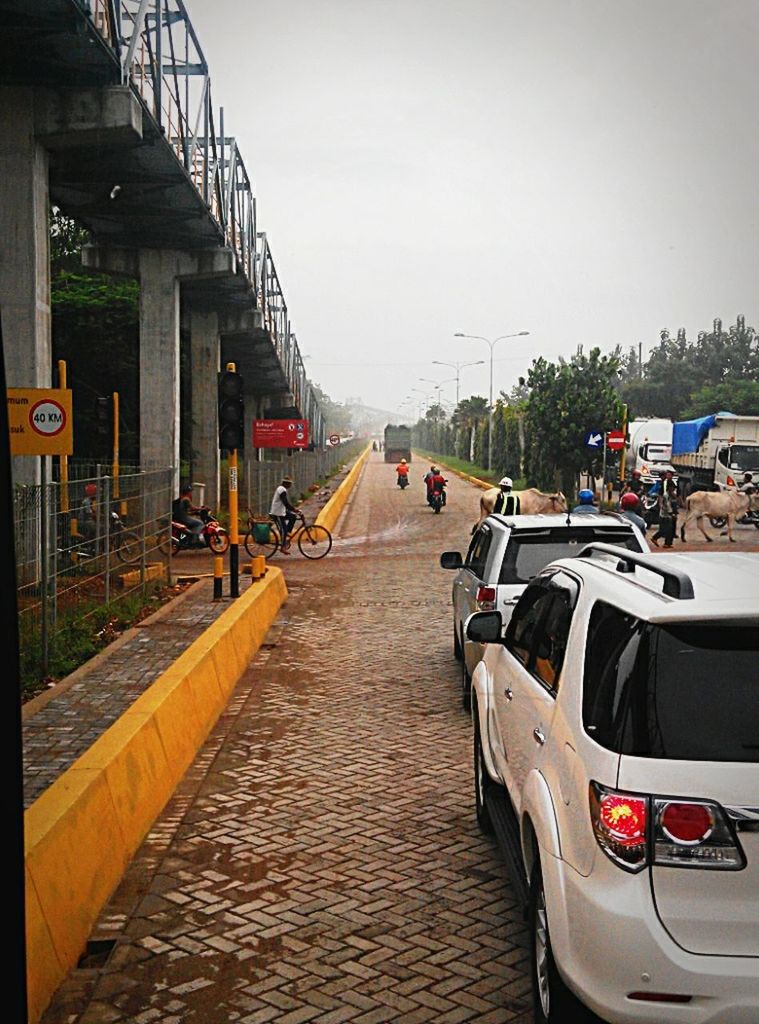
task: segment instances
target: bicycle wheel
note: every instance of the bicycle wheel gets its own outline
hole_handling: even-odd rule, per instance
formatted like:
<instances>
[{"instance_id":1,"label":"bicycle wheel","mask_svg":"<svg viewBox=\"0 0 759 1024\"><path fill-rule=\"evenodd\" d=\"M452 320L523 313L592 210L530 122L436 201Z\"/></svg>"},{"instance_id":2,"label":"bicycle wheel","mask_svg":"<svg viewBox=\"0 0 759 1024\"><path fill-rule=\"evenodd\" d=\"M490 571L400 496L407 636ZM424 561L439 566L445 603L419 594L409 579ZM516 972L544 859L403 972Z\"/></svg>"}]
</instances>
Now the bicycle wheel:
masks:
<instances>
[{"instance_id":1,"label":"bicycle wheel","mask_svg":"<svg viewBox=\"0 0 759 1024\"><path fill-rule=\"evenodd\" d=\"M304 525L298 533L298 548L303 555L310 559L320 559L327 555L332 547L332 537L330 533L325 527L318 525Z\"/></svg>"},{"instance_id":2,"label":"bicycle wheel","mask_svg":"<svg viewBox=\"0 0 759 1024\"><path fill-rule=\"evenodd\" d=\"M226 532L209 533L208 540L208 545L211 551L218 555L224 554L229 547L230 543L229 537Z\"/></svg>"},{"instance_id":3,"label":"bicycle wheel","mask_svg":"<svg viewBox=\"0 0 759 1024\"><path fill-rule=\"evenodd\" d=\"M246 534L244 540L244 545L247 552L251 557L259 555L263 555L267 558L273 557L279 549L280 545L280 539L278 531L274 524L269 524L269 536L268 540L264 542L256 540L253 530L249 530Z\"/></svg>"},{"instance_id":4,"label":"bicycle wheel","mask_svg":"<svg viewBox=\"0 0 759 1024\"><path fill-rule=\"evenodd\" d=\"M115 548L118 559L125 563L132 563L138 561L142 552L142 541L138 534L131 531L123 531L115 541Z\"/></svg>"}]
</instances>

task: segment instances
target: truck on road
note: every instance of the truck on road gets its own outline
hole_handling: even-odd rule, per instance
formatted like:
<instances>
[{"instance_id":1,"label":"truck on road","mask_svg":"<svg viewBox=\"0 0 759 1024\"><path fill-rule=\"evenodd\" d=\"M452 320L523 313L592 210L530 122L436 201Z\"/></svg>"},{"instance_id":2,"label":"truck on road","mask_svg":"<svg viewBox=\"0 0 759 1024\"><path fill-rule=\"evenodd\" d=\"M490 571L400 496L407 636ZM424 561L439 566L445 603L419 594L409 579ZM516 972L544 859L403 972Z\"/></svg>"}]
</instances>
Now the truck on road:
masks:
<instances>
[{"instance_id":1,"label":"truck on road","mask_svg":"<svg viewBox=\"0 0 759 1024\"><path fill-rule=\"evenodd\" d=\"M397 463L404 457L407 462L411 462L411 428L407 426L389 424L385 427L384 436L384 462L389 463Z\"/></svg>"},{"instance_id":2,"label":"truck on road","mask_svg":"<svg viewBox=\"0 0 759 1024\"><path fill-rule=\"evenodd\" d=\"M642 481L648 485L652 484L668 470L672 470L671 459L673 423L668 419L640 419L630 422L628 430L628 444L627 469L631 472L635 470L640 471Z\"/></svg>"},{"instance_id":3,"label":"truck on road","mask_svg":"<svg viewBox=\"0 0 759 1024\"><path fill-rule=\"evenodd\" d=\"M723 490L740 485L745 473L751 472L759 480L759 416L736 416L723 412L698 419L673 423L671 464L678 476L680 494L687 494L695 490Z\"/></svg>"}]
</instances>

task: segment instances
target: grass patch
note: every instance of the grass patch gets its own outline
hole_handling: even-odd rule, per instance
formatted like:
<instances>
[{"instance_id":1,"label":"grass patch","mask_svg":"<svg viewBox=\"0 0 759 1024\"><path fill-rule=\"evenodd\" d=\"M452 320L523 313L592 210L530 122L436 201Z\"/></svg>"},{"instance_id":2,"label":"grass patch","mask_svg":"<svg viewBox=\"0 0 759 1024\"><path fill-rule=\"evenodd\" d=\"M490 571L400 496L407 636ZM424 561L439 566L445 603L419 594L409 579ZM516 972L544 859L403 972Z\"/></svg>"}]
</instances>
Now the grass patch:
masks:
<instances>
[{"instance_id":1,"label":"grass patch","mask_svg":"<svg viewBox=\"0 0 759 1024\"><path fill-rule=\"evenodd\" d=\"M474 463L453 456L423 451L419 449L414 449L415 453L422 456L432 464L438 463L443 466L496 485L501 478L501 474L491 471ZM515 491L524 490L527 486L526 478L515 478L513 487Z\"/></svg>"}]
</instances>

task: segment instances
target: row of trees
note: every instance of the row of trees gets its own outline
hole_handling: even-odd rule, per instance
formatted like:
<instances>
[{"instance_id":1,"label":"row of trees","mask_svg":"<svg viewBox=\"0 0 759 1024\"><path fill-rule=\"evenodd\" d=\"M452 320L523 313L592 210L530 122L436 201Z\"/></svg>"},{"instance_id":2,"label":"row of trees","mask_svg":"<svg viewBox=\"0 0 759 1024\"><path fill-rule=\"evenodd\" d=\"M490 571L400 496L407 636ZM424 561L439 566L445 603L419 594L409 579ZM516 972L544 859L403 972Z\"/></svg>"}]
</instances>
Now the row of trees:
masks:
<instances>
[{"instance_id":1,"label":"row of trees","mask_svg":"<svg viewBox=\"0 0 759 1024\"><path fill-rule=\"evenodd\" d=\"M663 330L659 343L642 366L633 347L625 354L619 347L605 356L597 347L585 355L581 346L573 357L552 362L539 357L511 393L501 393L493 408L492 467L497 476L525 477L528 485L574 493L581 473L602 474L602 452L588 448L584 442L590 429L601 433L623 426L626 408L628 421L636 417L691 418L726 409L740 415L759 415L759 347L756 332L740 317L726 333L717 319L711 332L701 332L695 344L689 344L682 329L674 340ZM415 427L415 445L482 466L488 463L488 401L474 395L460 402L450 416L440 405L431 406Z\"/></svg>"}]
</instances>

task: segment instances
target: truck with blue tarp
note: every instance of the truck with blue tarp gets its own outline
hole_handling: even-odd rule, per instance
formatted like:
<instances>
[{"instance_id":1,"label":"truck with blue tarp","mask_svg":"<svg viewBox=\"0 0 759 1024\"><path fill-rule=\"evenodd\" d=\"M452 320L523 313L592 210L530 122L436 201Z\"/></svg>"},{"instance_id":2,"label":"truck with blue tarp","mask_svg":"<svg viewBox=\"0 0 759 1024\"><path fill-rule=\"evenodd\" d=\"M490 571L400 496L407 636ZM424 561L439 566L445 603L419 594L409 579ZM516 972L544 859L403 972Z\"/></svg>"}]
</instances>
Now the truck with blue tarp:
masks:
<instances>
[{"instance_id":1,"label":"truck with blue tarp","mask_svg":"<svg viewBox=\"0 0 759 1024\"><path fill-rule=\"evenodd\" d=\"M720 412L692 420L675 422L673 426L671 464L678 476L680 494L687 494L695 490L721 490L740 486L746 473L752 473L759 482L759 416L737 416L728 412Z\"/></svg>"}]
</instances>

